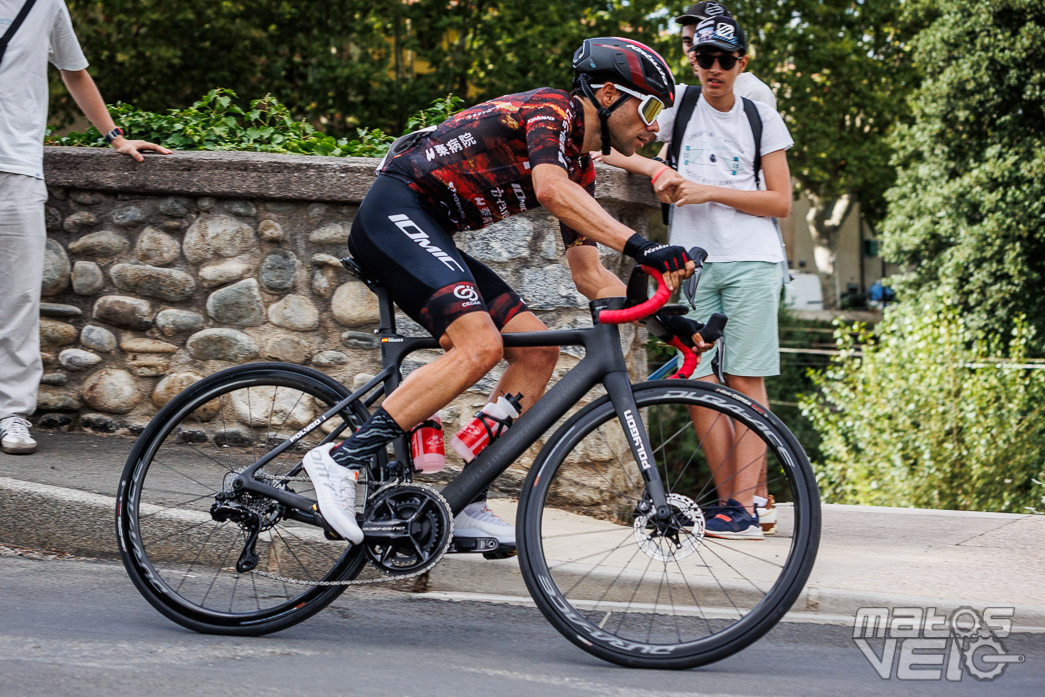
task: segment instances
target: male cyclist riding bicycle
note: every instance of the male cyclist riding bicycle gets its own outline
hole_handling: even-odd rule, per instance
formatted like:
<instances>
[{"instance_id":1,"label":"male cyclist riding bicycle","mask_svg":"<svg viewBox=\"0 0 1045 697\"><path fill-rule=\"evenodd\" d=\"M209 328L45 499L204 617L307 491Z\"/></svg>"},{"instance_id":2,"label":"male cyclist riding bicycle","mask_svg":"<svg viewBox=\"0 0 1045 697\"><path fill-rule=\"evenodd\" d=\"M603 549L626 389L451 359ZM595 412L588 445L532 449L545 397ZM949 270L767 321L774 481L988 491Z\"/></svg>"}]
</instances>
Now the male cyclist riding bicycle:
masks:
<instances>
[{"instance_id":1,"label":"male cyclist riding bicycle","mask_svg":"<svg viewBox=\"0 0 1045 697\"><path fill-rule=\"evenodd\" d=\"M575 76L573 94L547 87L501 97L460 112L400 152L393 152L358 210L348 242L350 252L367 273L382 284L399 307L438 339L446 354L412 373L355 434L341 444L326 443L308 452L303 464L314 484L322 517L345 539L358 544L364 536L355 519L355 484L359 471L377 451L464 392L504 358L509 364L492 394L521 394L523 412L540 398L557 362L557 347L504 348L500 333L541 331L547 328L498 275L454 245L453 234L460 230L475 230L542 204L560 221L570 271L579 291L589 299L625 295L625 284L601 264L595 243L602 243L664 273L667 285L673 289L696 268L682 247L653 243L613 218L594 200L595 170L589 151L614 149L628 156L655 138L657 114L675 101L674 81L668 65L655 51L636 41L606 37L587 39L573 57ZM484 497L465 508L455 521L456 537L495 537L503 547L515 547L514 527L489 512ZM660 321L681 340L702 350L708 348L696 333L703 325L677 316L665 316Z\"/></svg>"}]
</instances>

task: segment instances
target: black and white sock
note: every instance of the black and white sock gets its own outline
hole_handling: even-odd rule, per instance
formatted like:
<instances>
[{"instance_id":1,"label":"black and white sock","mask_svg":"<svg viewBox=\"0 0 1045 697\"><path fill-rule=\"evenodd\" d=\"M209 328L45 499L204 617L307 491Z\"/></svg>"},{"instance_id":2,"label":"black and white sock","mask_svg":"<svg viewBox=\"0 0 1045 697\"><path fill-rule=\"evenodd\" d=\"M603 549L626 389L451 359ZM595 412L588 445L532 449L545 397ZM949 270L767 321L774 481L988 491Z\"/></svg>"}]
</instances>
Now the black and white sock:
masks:
<instances>
[{"instance_id":1,"label":"black and white sock","mask_svg":"<svg viewBox=\"0 0 1045 697\"><path fill-rule=\"evenodd\" d=\"M374 454L404 432L392 418L383 408L378 408L361 428L339 446L331 451L330 455L338 464L348 468L359 469L365 466Z\"/></svg>"}]
</instances>

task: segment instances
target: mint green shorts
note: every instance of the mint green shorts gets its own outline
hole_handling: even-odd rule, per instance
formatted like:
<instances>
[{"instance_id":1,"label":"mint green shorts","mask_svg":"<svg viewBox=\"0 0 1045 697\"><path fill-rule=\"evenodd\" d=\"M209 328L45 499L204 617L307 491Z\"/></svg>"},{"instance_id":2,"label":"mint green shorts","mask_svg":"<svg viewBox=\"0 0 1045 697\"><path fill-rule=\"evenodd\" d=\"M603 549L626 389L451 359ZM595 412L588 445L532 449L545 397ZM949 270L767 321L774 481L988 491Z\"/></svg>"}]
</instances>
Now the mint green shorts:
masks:
<instances>
[{"instance_id":1,"label":"mint green shorts","mask_svg":"<svg viewBox=\"0 0 1045 697\"><path fill-rule=\"evenodd\" d=\"M695 299L696 308L686 316L704 323L712 313L718 312L727 315L728 321L725 330L725 358L723 369L726 374L748 377L764 377L780 375L778 324L778 308L782 285L779 264L757 261L741 262L713 262L705 264ZM712 349L703 355L693 377L706 377L712 373L711 363L717 349Z\"/></svg>"}]
</instances>

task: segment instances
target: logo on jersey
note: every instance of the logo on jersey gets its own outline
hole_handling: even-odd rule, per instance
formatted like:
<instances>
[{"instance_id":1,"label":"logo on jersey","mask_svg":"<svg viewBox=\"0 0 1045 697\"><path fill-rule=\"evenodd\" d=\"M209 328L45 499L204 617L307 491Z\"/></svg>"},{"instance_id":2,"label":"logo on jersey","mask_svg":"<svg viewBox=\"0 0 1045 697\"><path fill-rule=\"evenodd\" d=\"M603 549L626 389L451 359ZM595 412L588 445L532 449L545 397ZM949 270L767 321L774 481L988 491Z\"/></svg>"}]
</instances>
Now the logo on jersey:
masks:
<instances>
[{"instance_id":1,"label":"logo on jersey","mask_svg":"<svg viewBox=\"0 0 1045 697\"><path fill-rule=\"evenodd\" d=\"M425 232L407 216L402 214L387 216L404 234L443 263L448 268L464 272L460 264L451 256L431 242L429 235Z\"/></svg>"}]
</instances>

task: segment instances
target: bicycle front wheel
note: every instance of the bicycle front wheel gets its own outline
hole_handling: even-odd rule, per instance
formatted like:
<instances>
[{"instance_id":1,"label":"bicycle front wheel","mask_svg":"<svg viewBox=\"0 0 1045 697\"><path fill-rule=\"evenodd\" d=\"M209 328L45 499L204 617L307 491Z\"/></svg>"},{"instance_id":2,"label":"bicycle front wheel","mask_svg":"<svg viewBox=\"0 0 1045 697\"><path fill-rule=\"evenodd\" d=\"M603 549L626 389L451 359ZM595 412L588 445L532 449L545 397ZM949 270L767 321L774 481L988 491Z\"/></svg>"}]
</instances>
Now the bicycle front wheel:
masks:
<instances>
[{"instance_id":1,"label":"bicycle front wheel","mask_svg":"<svg viewBox=\"0 0 1045 697\"><path fill-rule=\"evenodd\" d=\"M779 621L800 594L815 560L820 528L819 495L808 459L795 438L776 417L733 390L708 383L667 380L634 385L634 394L672 510L671 521L658 520L651 509L644 481L609 397L597 400L575 415L554 434L531 469L519 500L520 566L530 592L544 615L565 637L589 653L623 666L657 668L688 668L719 660L751 644ZM769 491L776 497L776 533L756 539L720 539L706 535L705 521L717 513L716 476L725 487L738 470L765 467ZM696 424L710 422L717 428L731 428L737 442L718 460L707 457L716 450L707 440L710 429L699 430ZM737 453L746 453L751 461L740 462Z\"/></svg>"},{"instance_id":2,"label":"bicycle front wheel","mask_svg":"<svg viewBox=\"0 0 1045 697\"><path fill-rule=\"evenodd\" d=\"M341 384L319 372L296 365L259 363L230 368L189 386L162 409L136 443L126 465L117 496L117 529L123 562L135 586L156 609L179 624L198 631L223 634L256 635L279 630L306 619L330 603L344 590L344 585L321 585L356 577L366 562L364 551L341 540L327 540L320 527L272 497L239 490L233 485L237 474L302 429L349 394ZM304 454L326 437L331 428L347 428L346 437L366 419L366 407L353 401L346 410L310 432L258 471L254 476L275 487L315 500L312 484L299 465ZM253 566L241 563L254 551Z\"/></svg>"}]
</instances>

